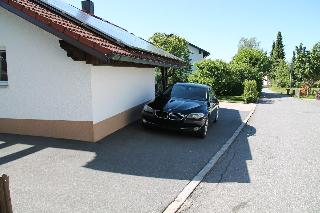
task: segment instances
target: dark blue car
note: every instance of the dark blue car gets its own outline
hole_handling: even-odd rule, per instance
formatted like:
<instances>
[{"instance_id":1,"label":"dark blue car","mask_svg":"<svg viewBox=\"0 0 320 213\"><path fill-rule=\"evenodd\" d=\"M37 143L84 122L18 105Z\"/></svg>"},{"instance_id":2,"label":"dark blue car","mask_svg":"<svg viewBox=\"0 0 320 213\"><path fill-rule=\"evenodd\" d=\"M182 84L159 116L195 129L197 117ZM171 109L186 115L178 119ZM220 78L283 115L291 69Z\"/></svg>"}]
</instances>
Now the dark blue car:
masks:
<instances>
[{"instance_id":1,"label":"dark blue car","mask_svg":"<svg viewBox=\"0 0 320 213\"><path fill-rule=\"evenodd\" d=\"M142 121L143 125L176 130L194 132L199 136L204 138L207 134L208 128L210 124L218 120L219 102L215 95L215 94L211 87L202 84L186 83L176 83L176 84L160 95L155 98L155 100L145 105L142 114Z\"/></svg>"}]
</instances>

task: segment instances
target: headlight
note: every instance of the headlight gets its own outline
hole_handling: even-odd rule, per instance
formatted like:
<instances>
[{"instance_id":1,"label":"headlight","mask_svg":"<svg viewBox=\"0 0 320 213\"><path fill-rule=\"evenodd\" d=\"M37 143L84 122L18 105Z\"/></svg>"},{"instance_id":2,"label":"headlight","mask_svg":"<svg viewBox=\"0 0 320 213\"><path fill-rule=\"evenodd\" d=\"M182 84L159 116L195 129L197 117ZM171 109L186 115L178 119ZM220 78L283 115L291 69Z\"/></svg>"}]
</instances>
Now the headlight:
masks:
<instances>
[{"instance_id":1,"label":"headlight","mask_svg":"<svg viewBox=\"0 0 320 213\"><path fill-rule=\"evenodd\" d=\"M187 118L190 119L202 119L205 115L202 113L192 113L188 115Z\"/></svg>"},{"instance_id":2,"label":"headlight","mask_svg":"<svg viewBox=\"0 0 320 213\"><path fill-rule=\"evenodd\" d=\"M154 111L154 109L147 105L145 105L143 109L144 113L145 112L153 113Z\"/></svg>"}]
</instances>

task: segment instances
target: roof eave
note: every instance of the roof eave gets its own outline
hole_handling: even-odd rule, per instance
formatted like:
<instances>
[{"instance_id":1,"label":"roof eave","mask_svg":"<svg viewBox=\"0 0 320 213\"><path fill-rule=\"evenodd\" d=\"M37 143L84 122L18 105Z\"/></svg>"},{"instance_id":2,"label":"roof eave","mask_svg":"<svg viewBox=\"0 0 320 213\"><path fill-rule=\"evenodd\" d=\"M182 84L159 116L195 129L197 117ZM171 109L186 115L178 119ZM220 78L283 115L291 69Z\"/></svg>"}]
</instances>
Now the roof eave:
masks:
<instances>
[{"instance_id":1,"label":"roof eave","mask_svg":"<svg viewBox=\"0 0 320 213\"><path fill-rule=\"evenodd\" d=\"M188 42L190 46L194 47L200 50L204 53L204 58L208 57L210 54L211 53L207 51L189 42Z\"/></svg>"},{"instance_id":2,"label":"roof eave","mask_svg":"<svg viewBox=\"0 0 320 213\"><path fill-rule=\"evenodd\" d=\"M118 54L112 54L111 59L115 61L129 62L132 63L143 64L152 65L156 67L161 67L170 68L170 67L174 68L178 68L182 67L182 65L170 63L163 63L160 61L153 60L149 60L137 58L126 56Z\"/></svg>"},{"instance_id":3,"label":"roof eave","mask_svg":"<svg viewBox=\"0 0 320 213\"><path fill-rule=\"evenodd\" d=\"M96 33L101 36L105 37L109 40L116 43L116 44L122 46L122 47L133 48L123 43L119 42L119 40L113 38L100 31L93 28L88 25L84 24L78 20L68 15L69 14L59 12L58 10L53 7L47 5L42 2L43 1L37 0L33 0L36 2L40 4L45 7L49 8L59 14L66 17L71 20L77 23L77 24L84 25L82 26ZM181 59L177 57L173 55L173 57L175 57L177 58L166 57L167 59L179 61L183 62ZM137 50L148 53L153 54L155 54L146 50L140 49L135 49ZM128 31L127 30L116 25L118 27L126 31ZM145 40L145 41L150 43L151 44L150 42ZM96 16L95 16L97 18L101 18ZM160 55L158 55L161 57L164 57ZM140 39L142 39L141 37Z\"/></svg>"},{"instance_id":4,"label":"roof eave","mask_svg":"<svg viewBox=\"0 0 320 213\"><path fill-rule=\"evenodd\" d=\"M35 18L30 16L18 9L0 0L0 6L12 13L35 25L44 30L71 44L80 49L94 56L103 61L108 61L108 59L105 54L101 53L100 52L81 43L75 40L61 32L43 23Z\"/></svg>"},{"instance_id":5,"label":"roof eave","mask_svg":"<svg viewBox=\"0 0 320 213\"><path fill-rule=\"evenodd\" d=\"M204 50L203 49L204 54L204 58L208 57L210 54L210 53Z\"/></svg>"},{"instance_id":6,"label":"roof eave","mask_svg":"<svg viewBox=\"0 0 320 213\"><path fill-rule=\"evenodd\" d=\"M150 60L138 58L131 57L118 54L114 54L110 52L110 54L104 54L93 48L89 47L85 45L57 30L47 25L33 17L16 8L12 5L8 4L8 1L0 0L0 6L5 9L14 14L29 22L46 31L52 34L78 48L91 55L96 57L102 61L107 62L110 60L135 63L139 64L150 65L157 67L169 67L178 68L183 66L180 60L181 64L177 63L171 63L165 62L169 60L163 60L163 62L159 60Z\"/></svg>"}]
</instances>

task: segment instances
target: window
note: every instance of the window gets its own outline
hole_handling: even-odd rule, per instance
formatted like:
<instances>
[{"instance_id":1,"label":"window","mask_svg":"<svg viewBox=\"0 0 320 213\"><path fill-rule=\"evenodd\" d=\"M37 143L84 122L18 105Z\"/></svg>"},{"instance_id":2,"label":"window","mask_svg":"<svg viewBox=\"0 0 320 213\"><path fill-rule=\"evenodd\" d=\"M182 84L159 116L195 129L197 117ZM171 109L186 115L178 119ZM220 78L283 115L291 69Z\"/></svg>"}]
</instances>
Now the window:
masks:
<instances>
[{"instance_id":1,"label":"window","mask_svg":"<svg viewBox=\"0 0 320 213\"><path fill-rule=\"evenodd\" d=\"M207 88L203 87L192 86L186 85L174 85L171 91L171 97L178 98L179 98L204 101L208 99L207 94Z\"/></svg>"},{"instance_id":2,"label":"window","mask_svg":"<svg viewBox=\"0 0 320 213\"><path fill-rule=\"evenodd\" d=\"M7 70L6 54L6 51L4 50L0 50L0 82L6 82L8 81Z\"/></svg>"}]
</instances>

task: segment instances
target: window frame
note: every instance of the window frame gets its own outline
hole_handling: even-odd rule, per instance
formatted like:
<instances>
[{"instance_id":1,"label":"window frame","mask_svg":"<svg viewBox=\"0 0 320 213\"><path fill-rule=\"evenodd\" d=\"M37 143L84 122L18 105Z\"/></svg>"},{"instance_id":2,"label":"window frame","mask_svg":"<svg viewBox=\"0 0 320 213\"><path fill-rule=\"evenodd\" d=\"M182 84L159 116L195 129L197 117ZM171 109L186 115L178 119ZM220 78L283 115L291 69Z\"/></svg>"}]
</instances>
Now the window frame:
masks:
<instances>
[{"instance_id":1,"label":"window frame","mask_svg":"<svg viewBox=\"0 0 320 213\"><path fill-rule=\"evenodd\" d=\"M0 80L0 86L6 86L8 85L8 76L7 61L7 53L5 48L1 47L0 48L0 54L4 53L5 55L4 59L5 67L6 67L5 72L7 77L6 77L7 79L5 80L1 80L1 77ZM0 61L1 64L3 62L1 61ZM0 73L1 75L1 70Z\"/></svg>"}]
</instances>

